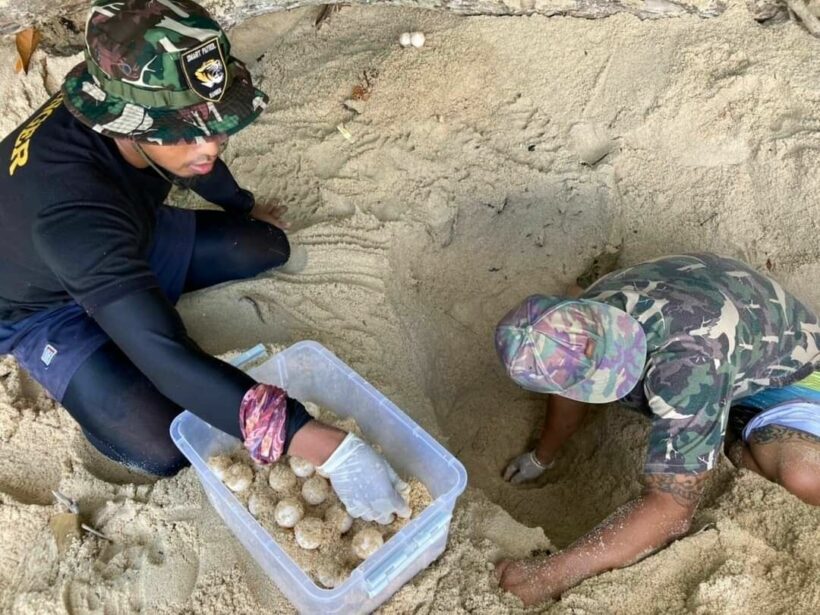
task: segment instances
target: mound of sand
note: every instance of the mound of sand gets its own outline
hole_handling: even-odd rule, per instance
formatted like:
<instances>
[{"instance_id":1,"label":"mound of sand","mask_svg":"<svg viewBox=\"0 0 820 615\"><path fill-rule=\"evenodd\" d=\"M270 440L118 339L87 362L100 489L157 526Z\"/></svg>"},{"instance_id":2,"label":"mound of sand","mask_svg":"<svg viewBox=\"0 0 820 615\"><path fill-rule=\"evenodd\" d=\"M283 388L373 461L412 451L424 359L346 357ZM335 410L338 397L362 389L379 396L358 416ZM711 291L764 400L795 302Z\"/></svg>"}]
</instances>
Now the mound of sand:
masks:
<instances>
[{"instance_id":1,"label":"mound of sand","mask_svg":"<svg viewBox=\"0 0 820 615\"><path fill-rule=\"evenodd\" d=\"M498 591L491 574L493 560L566 545L636 493L647 424L615 406L593 415L540 485L515 489L499 480L503 466L536 433L543 402L509 383L497 365L491 342L494 323L514 302L529 293L560 291L606 246L624 243L624 264L674 251L711 250L744 258L772 275L820 310L818 227L820 191L820 43L795 26L761 27L734 5L722 18L703 21L688 17L646 23L624 15L604 20L464 18L433 12L366 7L344 9L316 32L310 10L267 16L236 31L237 48L272 99L259 124L234 138L225 156L238 178L262 200L279 198L292 207L293 242L305 250L308 262L300 272L278 272L188 296L180 306L192 334L205 349L218 354L262 341L280 344L315 338L343 358L450 448L466 465L472 482L456 511L446 554L384 605L384 613L515 612L521 604ZM74 422L6 358L0 364L0 610L13 613L224 613L289 612L288 604L213 513L191 471L150 484L106 463L89 450ZM558 613L812 613L820 610L820 513L755 475L735 471L724 459L697 516L694 533L636 565L584 582L546 610ZM5 134L39 105L74 61L36 55L28 77L14 75L11 45L0 50L0 133ZM80 499L83 511L113 542L87 537L59 557L47 528L54 488ZM420 50L399 48L398 35L407 30L424 30L428 43ZM176 203L201 207L190 196L178 195Z\"/></svg>"}]
</instances>

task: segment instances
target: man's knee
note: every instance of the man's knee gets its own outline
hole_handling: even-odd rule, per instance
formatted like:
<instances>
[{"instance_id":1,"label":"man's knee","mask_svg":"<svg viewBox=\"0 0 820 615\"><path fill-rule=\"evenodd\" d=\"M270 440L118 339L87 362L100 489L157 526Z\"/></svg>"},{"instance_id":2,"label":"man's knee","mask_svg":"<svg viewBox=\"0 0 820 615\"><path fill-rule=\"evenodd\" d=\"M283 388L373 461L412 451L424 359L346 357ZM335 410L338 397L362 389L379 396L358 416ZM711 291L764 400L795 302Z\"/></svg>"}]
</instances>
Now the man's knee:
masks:
<instances>
[{"instance_id":1,"label":"man's knee","mask_svg":"<svg viewBox=\"0 0 820 615\"><path fill-rule=\"evenodd\" d=\"M168 477L176 475L180 470L189 465L187 458L183 455L169 439L145 440L141 447L128 442L113 442L106 438L97 437L88 430L83 429L83 433L90 444L100 453L109 459L130 469L141 473L145 473L160 477Z\"/></svg>"},{"instance_id":2,"label":"man's knee","mask_svg":"<svg viewBox=\"0 0 820 615\"><path fill-rule=\"evenodd\" d=\"M177 450L175 450L154 456L138 464L141 470L160 477L170 477L175 475L181 470L189 465L188 459Z\"/></svg>"},{"instance_id":3,"label":"man's knee","mask_svg":"<svg viewBox=\"0 0 820 615\"><path fill-rule=\"evenodd\" d=\"M291 250L289 241L285 232L278 228L260 221L254 221L253 225L247 232L244 239L240 244L244 249L232 253L235 260L233 266L239 278L253 277L267 270L283 266L289 260Z\"/></svg>"},{"instance_id":4,"label":"man's knee","mask_svg":"<svg viewBox=\"0 0 820 615\"><path fill-rule=\"evenodd\" d=\"M792 458L780 463L778 470L778 482L791 493L808 504L820 506L820 463L811 462L804 459L802 461L798 458Z\"/></svg>"},{"instance_id":5,"label":"man's knee","mask_svg":"<svg viewBox=\"0 0 820 615\"><path fill-rule=\"evenodd\" d=\"M271 227L273 234L272 240L273 248L270 255L272 262L269 268L281 266L289 261L291 253L291 247L287 235L283 230L276 227Z\"/></svg>"}]
</instances>

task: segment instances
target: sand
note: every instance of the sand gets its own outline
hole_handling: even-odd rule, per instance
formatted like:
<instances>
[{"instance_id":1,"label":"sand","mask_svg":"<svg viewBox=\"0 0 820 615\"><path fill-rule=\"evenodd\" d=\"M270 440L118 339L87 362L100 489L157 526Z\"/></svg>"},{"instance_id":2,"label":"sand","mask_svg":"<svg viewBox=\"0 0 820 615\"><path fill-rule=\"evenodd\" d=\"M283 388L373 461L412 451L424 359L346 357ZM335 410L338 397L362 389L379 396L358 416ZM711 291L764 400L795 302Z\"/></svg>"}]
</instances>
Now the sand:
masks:
<instances>
[{"instance_id":1,"label":"sand","mask_svg":"<svg viewBox=\"0 0 820 615\"><path fill-rule=\"evenodd\" d=\"M622 243L624 264L675 251L706 249L745 258L820 310L820 248L815 238L820 224L820 43L792 24L764 28L750 19L743 3L732 0L725 16L705 21L689 17L646 22L624 15L598 21L540 18L463 18L432 12L369 7L345 8L315 33L312 10L275 15L241 26L237 48L271 96L270 108L257 125L233 139L225 156L241 182L263 199L279 198L291 207L292 240L308 257L301 271L277 272L185 297L179 307L195 340L217 355L262 341L284 345L315 338L347 361L454 452L469 470L470 486L456 508L447 552L383 606L386 613L519 612L521 603L497 590L490 571L492 560L564 546L636 493L647 425L642 418L614 406L593 414L539 485L515 489L499 479L506 460L523 450L537 430L543 401L515 387L502 374L492 351L492 328L501 314L527 293L560 291L606 246ZM288 613L288 604L213 513L191 471L149 484L96 458L66 413L42 395L10 359L1 361L0 373L0 611L14 613ZM541 609L551 613L815 613L820 607L820 512L757 476L735 469L723 459L694 522L697 531L632 567L590 579ZM72 60L36 56L27 78L14 76L11 46L0 50L0 133L8 132L51 92ZM86 537L60 557L48 531L53 487L80 499L83 513L114 542ZM420 51L398 46L401 31L424 30L428 40ZM201 206L184 194L176 203ZM358 84L359 100L344 106Z\"/></svg>"}]
</instances>

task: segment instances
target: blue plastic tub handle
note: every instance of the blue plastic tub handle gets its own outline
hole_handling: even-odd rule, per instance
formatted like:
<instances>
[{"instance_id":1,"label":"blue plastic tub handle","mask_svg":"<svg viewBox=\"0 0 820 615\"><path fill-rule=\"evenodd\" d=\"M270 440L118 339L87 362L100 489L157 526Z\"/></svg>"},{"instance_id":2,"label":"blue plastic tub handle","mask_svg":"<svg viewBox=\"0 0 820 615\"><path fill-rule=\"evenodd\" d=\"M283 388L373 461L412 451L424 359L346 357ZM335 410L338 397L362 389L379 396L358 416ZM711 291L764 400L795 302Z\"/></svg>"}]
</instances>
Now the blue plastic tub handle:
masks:
<instances>
[{"instance_id":1,"label":"blue plastic tub handle","mask_svg":"<svg viewBox=\"0 0 820 615\"><path fill-rule=\"evenodd\" d=\"M230 360L230 362L234 367L241 368L246 364L266 355L267 352L263 344L260 343Z\"/></svg>"}]
</instances>

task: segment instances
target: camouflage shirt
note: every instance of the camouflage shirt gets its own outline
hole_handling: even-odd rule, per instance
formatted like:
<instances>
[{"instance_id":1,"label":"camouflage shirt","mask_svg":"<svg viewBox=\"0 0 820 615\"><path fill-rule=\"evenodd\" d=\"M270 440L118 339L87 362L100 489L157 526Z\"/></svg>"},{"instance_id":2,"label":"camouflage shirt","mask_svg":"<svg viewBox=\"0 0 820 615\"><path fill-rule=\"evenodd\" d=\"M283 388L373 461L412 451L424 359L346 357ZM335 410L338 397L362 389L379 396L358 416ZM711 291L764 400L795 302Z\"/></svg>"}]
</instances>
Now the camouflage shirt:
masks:
<instances>
[{"instance_id":1,"label":"camouflage shirt","mask_svg":"<svg viewBox=\"0 0 820 615\"><path fill-rule=\"evenodd\" d=\"M592 285L581 297L612 305L629 313L642 325L647 337L647 362L640 384L622 401L645 412L652 419L645 473L700 473L714 468L722 443L732 401L753 394L763 388L784 386L808 376L820 364L820 328L817 316L776 282L737 260L706 253L665 257L609 274Z\"/></svg>"}]
</instances>

